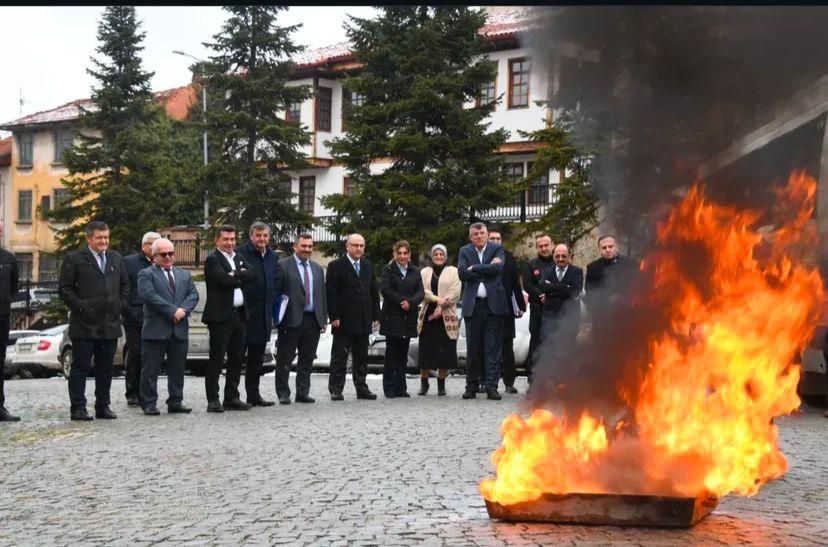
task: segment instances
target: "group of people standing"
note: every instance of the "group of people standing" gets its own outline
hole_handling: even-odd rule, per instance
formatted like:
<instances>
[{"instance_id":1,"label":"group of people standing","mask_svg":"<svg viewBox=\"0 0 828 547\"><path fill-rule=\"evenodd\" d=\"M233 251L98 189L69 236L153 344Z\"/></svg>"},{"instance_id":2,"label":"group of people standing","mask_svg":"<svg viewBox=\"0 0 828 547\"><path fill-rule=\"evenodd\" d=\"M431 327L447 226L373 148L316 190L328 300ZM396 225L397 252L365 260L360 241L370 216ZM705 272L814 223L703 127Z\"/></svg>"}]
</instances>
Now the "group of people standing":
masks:
<instances>
[{"instance_id":1,"label":"group of people standing","mask_svg":"<svg viewBox=\"0 0 828 547\"><path fill-rule=\"evenodd\" d=\"M298 353L294 402L310 403L311 370L320 337L330 320L333 335L328 390L332 401L344 400L348 355L357 399L377 399L366 383L369 336L378 325L386 343L382 387L385 398L409 398L405 374L411 338L419 337L420 396L429 393L431 372L437 370L437 394L444 397L447 372L457 367L457 345L461 321L466 321L468 360L464 400L485 392L488 399L499 400L498 385L502 377L507 392L515 393L514 321L527 310L523 290L528 293L531 337L529 371L542 338L554 332L576 339L579 315L575 310L583 288L583 271L570 263L569 248L544 234L535 238L538 255L525 266L521 280L514 255L503 248L501 234L478 222L469 226L469 243L459 249L457 266L450 265L448 248L439 242L429 249L430 265L419 270L411 261L411 247L406 240L394 243L392 260L381 268L378 281L373 264L365 256L365 238L352 233L345 242L346 253L329 264L326 272L312 259L313 239L309 234L298 234L293 246L294 254L280 260L269 246L271 228L258 221L250 227L248 241L238 246L236 229L230 225L219 226L213 251L205 260L206 299L202 320L208 325L210 352L204 380L208 413L275 405L261 396L259 385L264 355L274 321L278 326L275 389L279 404L291 404L290 367ZM75 351L68 384L71 420L90 421L85 394L86 378L95 365L95 419L117 419L109 404L114 355L122 324L126 335L126 398L129 406L140 406L146 415L158 416L157 380L163 364L167 365L168 413L192 412L183 402L184 371L188 345L188 318L200 299L190 272L175 265L174 244L154 231L143 235L141 251L123 258L109 247L109 227L97 220L85 226L86 246L65 256L61 270L58 293L70 309L69 334ZM8 336L10 295L17 292L17 264L12 253L0 249L0 335ZM587 287L605 284L619 260L614 237L599 239L602 257L587 267ZM0 383L0 421L19 419L5 410ZM246 402L242 401L239 389L244 358ZM226 366L226 377L222 401L218 379Z\"/></svg>"}]
</instances>

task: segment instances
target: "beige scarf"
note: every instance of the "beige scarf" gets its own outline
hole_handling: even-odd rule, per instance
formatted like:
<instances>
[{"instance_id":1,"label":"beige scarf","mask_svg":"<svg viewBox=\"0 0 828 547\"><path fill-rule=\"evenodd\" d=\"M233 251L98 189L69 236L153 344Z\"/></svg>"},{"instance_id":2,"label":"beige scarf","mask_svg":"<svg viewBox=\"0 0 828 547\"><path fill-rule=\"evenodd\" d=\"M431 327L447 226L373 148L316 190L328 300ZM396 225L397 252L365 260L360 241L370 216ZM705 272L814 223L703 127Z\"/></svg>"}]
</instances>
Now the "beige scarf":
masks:
<instances>
[{"instance_id":1,"label":"beige scarf","mask_svg":"<svg viewBox=\"0 0 828 547\"><path fill-rule=\"evenodd\" d=\"M456 305L461 296L461 284L457 268L453 266L445 266L438 280L438 295L432 294L431 285L434 270L430 267L421 269L425 297L419 311L417 331L420 333L424 324L426 311L430 303L436 303L439 295L447 299L448 305L442 308L443 321L448 337L455 340L459 337L459 319Z\"/></svg>"}]
</instances>

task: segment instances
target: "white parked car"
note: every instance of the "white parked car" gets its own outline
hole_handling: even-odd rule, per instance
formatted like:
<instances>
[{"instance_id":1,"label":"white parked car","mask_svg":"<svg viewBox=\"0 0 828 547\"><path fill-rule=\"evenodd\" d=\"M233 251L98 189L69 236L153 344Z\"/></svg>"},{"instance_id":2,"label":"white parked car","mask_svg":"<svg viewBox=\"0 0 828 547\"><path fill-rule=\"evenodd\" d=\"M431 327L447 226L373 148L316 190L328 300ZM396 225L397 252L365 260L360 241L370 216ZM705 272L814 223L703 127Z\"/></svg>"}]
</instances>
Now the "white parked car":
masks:
<instances>
[{"instance_id":1,"label":"white parked car","mask_svg":"<svg viewBox=\"0 0 828 547\"><path fill-rule=\"evenodd\" d=\"M14 355L12 359L12 364L17 367L19 374L27 376L51 376L60 373L62 369L59 357L60 345L68 325L64 324L40 332L35 335L21 338L16 342Z\"/></svg>"},{"instance_id":2,"label":"white parked car","mask_svg":"<svg viewBox=\"0 0 828 547\"><path fill-rule=\"evenodd\" d=\"M811 342L804 350L801 356L802 374L798 388L801 398L810 404L824 404L826 396L826 375L828 368L823 355L823 347L827 326L820 326L815 329Z\"/></svg>"},{"instance_id":3,"label":"white parked car","mask_svg":"<svg viewBox=\"0 0 828 547\"><path fill-rule=\"evenodd\" d=\"M17 366L13 364L12 358L15 354L15 345L17 341L22 338L37 335L41 331L35 330L11 330L9 333L8 341L6 349L6 354L4 366L4 378L10 378L19 373Z\"/></svg>"}]
</instances>

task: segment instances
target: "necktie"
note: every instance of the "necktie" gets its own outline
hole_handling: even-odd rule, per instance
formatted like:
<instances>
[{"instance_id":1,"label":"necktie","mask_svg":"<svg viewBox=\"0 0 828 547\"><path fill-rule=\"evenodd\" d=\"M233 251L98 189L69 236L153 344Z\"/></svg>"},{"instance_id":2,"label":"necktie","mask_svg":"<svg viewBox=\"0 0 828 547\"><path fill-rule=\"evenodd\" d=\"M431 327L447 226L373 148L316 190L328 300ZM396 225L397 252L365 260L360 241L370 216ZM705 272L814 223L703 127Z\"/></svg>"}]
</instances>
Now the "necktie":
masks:
<instances>
[{"instance_id":1,"label":"necktie","mask_svg":"<svg viewBox=\"0 0 828 547\"><path fill-rule=\"evenodd\" d=\"M360 268L359 261L355 261L354 264L354 266L357 276L359 276L360 270Z\"/></svg>"},{"instance_id":2,"label":"necktie","mask_svg":"<svg viewBox=\"0 0 828 547\"><path fill-rule=\"evenodd\" d=\"M561 281L564 275L564 270L560 268L556 268L557 272L557 277L558 281Z\"/></svg>"},{"instance_id":3,"label":"necktie","mask_svg":"<svg viewBox=\"0 0 828 547\"><path fill-rule=\"evenodd\" d=\"M302 261L302 265L304 268L303 280L305 295L305 308L309 307L311 303L311 291L308 267L307 261Z\"/></svg>"},{"instance_id":4,"label":"necktie","mask_svg":"<svg viewBox=\"0 0 828 547\"><path fill-rule=\"evenodd\" d=\"M174 279L172 273L170 269L165 269L166 274L167 276L169 287L171 291L172 294L176 293L175 292L175 284Z\"/></svg>"},{"instance_id":5,"label":"necktie","mask_svg":"<svg viewBox=\"0 0 828 547\"><path fill-rule=\"evenodd\" d=\"M99 256L99 262L101 270L101 271L105 273L106 262L105 253L100 251Z\"/></svg>"}]
</instances>

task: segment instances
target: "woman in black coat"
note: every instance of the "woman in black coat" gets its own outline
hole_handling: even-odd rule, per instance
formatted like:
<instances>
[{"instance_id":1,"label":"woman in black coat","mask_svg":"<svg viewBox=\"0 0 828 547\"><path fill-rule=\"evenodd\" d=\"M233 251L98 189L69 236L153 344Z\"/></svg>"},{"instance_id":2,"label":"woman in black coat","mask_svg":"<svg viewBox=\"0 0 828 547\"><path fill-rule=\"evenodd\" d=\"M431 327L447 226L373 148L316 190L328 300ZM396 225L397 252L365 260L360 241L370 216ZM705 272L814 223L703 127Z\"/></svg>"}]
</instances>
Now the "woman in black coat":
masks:
<instances>
[{"instance_id":1,"label":"woman in black coat","mask_svg":"<svg viewBox=\"0 0 828 547\"><path fill-rule=\"evenodd\" d=\"M409 397L407 390L405 373L410 339L417 336L418 307L425 297L420 271L410 263L410 244L405 240L394 243L394 259L383 268L381 275L381 293L383 297L382 318L380 331L386 338L386 346L383 376L383 389L386 398Z\"/></svg>"}]
</instances>

